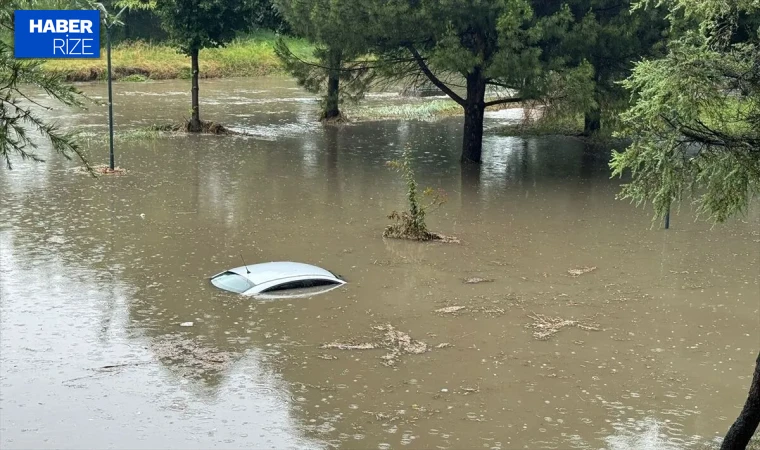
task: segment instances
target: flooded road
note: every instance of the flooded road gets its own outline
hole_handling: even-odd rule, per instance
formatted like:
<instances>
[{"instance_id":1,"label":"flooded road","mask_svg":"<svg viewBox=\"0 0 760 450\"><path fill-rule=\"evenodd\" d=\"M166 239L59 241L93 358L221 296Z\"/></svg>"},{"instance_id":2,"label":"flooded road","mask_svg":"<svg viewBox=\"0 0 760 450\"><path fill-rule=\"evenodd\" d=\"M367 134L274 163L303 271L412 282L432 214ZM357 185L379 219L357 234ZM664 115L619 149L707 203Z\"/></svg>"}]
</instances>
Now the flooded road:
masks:
<instances>
[{"instance_id":1,"label":"flooded road","mask_svg":"<svg viewBox=\"0 0 760 450\"><path fill-rule=\"evenodd\" d=\"M747 216L716 227L694 220L690 209L672 215L670 230L650 229L650 212L614 199L620 180L610 180L605 160L574 139L486 137L482 168L464 172L459 167L460 120L367 122L328 128L315 122L317 103L285 79L201 81L201 118L247 129L254 137L183 136L116 140L116 162L129 173L95 180L72 170L77 164L51 154L43 165L17 161L13 171L0 170L0 445L4 448L503 448L656 449L702 448L724 435L744 403L760 339L760 206L753 204ZM258 302L218 290L207 277L242 263L251 263L279 260L307 261L342 275L349 284L310 298ZM405 146L411 147L420 185L446 190L449 202L426 218L431 230L460 238L461 244L425 244L382 239L389 212L404 208L404 183L384 162L399 156ZM115 88L116 130L122 131L183 118L189 111L189 81L119 84ZM106 131L106 108L60 114L64 125ZM107 143L89 149L94 163L107 163ZM102 102L105 85L82 85ZM488 119L487 127L512 119L501 112ZM374 96L369 104L395 102L391 96Z\"/></svg>"}]
</instances>

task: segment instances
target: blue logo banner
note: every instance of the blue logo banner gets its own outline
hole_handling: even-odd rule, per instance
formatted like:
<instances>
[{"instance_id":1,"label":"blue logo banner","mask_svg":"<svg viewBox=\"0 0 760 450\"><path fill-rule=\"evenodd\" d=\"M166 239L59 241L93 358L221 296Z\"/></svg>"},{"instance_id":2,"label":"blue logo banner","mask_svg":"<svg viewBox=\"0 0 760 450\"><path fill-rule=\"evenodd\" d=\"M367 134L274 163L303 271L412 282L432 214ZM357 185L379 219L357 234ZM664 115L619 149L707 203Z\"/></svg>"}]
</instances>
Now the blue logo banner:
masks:
<instances>
[{"instance_id":1,"label":"blue logo banner","mask_svg":"<svg viewBox=\"0 0 760 450\"><path fill-rule=\"evenodd\" d=\"M100 12L96 10L16 10L14 17L14 57L19 58L58 58L81 59L100 58Z\"/></svg>"}]
</instances>

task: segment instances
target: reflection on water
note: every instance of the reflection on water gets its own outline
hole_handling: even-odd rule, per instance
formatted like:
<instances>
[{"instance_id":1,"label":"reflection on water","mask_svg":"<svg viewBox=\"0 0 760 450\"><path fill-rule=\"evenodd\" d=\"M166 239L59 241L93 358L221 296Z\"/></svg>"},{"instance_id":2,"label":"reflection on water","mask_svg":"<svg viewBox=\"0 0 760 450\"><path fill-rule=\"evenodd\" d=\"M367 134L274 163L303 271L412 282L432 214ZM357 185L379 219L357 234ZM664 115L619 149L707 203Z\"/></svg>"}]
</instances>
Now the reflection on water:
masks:
<instances>
[{"instance_id":1,"label":"reflection on water","mask_svg":"<svg viewBox=\"0 0 760 450\"><path fill-rule=\"evenodd\" d=\"M693 447L702 443L702 439L698 436L690 437L681 437L681 426L672 423L670 419L662 421L650 417L640 420L629 418L627 422L613 424L616 433L604 439L610 450L627 450L631 449L652 450L674 450Z\"/></svg>"},{"instance_id":2,"label":"reflection on water","mask_svg":"<svg viewBox=\"0 0 760 450\"><path fill-rule=\"evenodd\" d=\"M14 241L15 234L5 231L0 234L0 315L2 319L2 423L0 427L4 448L100 448L113 447L136 448L207 448L214 445L236 447L253 440L261 448L322 448L322 444L300 438L301 433L288 412L289 388L267 364L267 351L251 349L243 354L227 348L220 352L203 336L180 332L175 324L167 324L160 336L135 326L126 313L143 309L133 304L140 296L140 289L99 267L95 270L56 255L53 244L37 252L16 253L20 243ZM168 377L161 374L166 368L174 374Z\"/></svg>"},{"instance_id":3,"label":"reflection on water","mask_svg":"<svg viewBox=\"0 0 760 450\"><path fill-rule=\"evenodd\" d=\"M0 341L2 377L0 427L3 448L55 447L396 448L694 448L723 434L743 403L756 354L760 255L760 209L754 204L746 217L715 227L692 220L690 210L673 216L670 230L650 229L648 213L614 199L620 180L610 180L605 158L574 139L486 137L483 166L462 170L458 161L461 125L457 117L436 122L392 121L326 127L314 122L317 105L285 79L203 81L202 112L208 118L256 132L254 137L183 136L117 143L117 165L130 169L127 175L94 180L67 170L72 164L53 154L45 164L17 163L15 171L0 171ZM249 263L291 259L330 268L351 281L339 289L303 298L261 301L217 290L207 277L239 263L241 256ZM432 229L461 238L462 244L421 244L380 238L389 213L404 206L405 184L384 162L398 157L405 146L412 148L420 185L446 190L449 202L426 219ZM117 128L122 129L183 117L187 104L184 81L116 86ZM534 338L530 326L536 314L597 324L594 330L568 326L546 341ZM388 325L426 346L424 354L398 352L395 366L383 366L383 356L395 350L378 330ZM68 125L105 128L101 108L65 116ZM334 341L360 346L349 351L322 347ZM107 159L106 146L90 149L91 158ZM568 269L596 267L577 277ZM103 85L85 85L88 91L102 94ZM368 101L383 103L389 98L375 95ZM468 284L470 277L493 281Z\"/></svg>"}]
</instances>

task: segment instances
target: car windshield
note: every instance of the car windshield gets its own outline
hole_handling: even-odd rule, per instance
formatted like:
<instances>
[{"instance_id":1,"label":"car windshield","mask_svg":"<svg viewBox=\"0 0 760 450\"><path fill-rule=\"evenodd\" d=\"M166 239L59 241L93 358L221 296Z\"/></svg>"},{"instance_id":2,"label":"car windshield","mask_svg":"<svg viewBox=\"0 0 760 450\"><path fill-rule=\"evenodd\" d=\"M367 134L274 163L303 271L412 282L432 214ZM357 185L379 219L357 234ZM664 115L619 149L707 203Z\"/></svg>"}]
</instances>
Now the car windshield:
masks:
<instances>
[{"instance_id":1,"label":"car windshield","mask_svg":"<svg viewBox=\"0 0 760 450\"><path fill-rule=\"evenodd\" d=\"M219 288L236 293L242 293L254 287L254 284L242 276L231 272L225 272L211 279L212 284Z\"/></svg>"},{"instance_id":2,"label":"car windshield","mask_svg":"<svg viewBox=\"0 0 760 450\"><path fill-rule=\"evenodd\" d=\"M303 280L299 280L281 283L262 291L266 293L268 292L290 290L299 290L333 285L338 284L337 281L321 279L307 279Z\"/></svg>"}]
</instances>

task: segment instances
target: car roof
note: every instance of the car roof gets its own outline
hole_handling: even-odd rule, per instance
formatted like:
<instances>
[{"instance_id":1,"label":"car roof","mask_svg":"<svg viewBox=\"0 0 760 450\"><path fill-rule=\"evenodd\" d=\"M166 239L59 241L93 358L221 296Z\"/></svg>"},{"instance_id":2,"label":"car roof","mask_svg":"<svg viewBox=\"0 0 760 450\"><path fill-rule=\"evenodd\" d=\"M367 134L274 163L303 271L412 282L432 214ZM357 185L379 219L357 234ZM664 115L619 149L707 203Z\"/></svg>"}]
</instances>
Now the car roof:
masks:
<instances>
[{"instance_id":1,"label":"car roof","mask_svg":"<svg viewBox=\"0 0 760 450\"><path fill-rule=\"evenodd\" d=\"M307 277L311 276L322 277L327 277L333 279L338 279L333 273L319 267L313 265L302 263L286 261L278 261L242 266L227 270L245 277L255 285L261 284L269 281L291 277Z\"/></svg>"}]
</instances>

